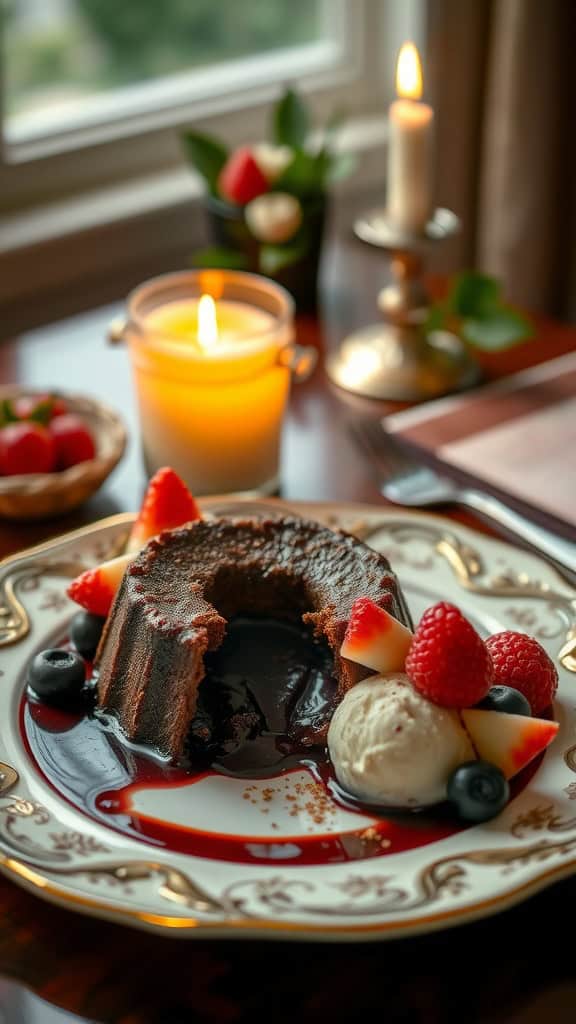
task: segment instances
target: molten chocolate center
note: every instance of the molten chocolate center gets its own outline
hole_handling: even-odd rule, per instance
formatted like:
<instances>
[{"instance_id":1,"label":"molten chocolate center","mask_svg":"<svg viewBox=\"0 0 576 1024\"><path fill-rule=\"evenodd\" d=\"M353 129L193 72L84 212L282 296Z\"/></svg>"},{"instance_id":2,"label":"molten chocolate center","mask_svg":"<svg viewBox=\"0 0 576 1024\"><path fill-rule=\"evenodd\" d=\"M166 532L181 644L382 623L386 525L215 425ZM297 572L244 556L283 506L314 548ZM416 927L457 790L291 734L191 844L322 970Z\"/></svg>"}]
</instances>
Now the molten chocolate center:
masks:
<instances>
[{"instance_id":1,"label":"molten chocolate center","mask_svg":"<svg viewBox=\"0 0 576 1024\"><path fill-rule=\"evenodd\" d=\"M224 771L235 774L262 770L277 764L287 756L315 744L317 735L325 733L336 700L337 684L333 674L333 658L326 644L314 641L309 630L299 624L271 619L241 616L230 620L223 645L205 658L206 675L199 688L198 705L190 734L187 753L193 763L207 761Z\"/></svg>"}]
</instances>

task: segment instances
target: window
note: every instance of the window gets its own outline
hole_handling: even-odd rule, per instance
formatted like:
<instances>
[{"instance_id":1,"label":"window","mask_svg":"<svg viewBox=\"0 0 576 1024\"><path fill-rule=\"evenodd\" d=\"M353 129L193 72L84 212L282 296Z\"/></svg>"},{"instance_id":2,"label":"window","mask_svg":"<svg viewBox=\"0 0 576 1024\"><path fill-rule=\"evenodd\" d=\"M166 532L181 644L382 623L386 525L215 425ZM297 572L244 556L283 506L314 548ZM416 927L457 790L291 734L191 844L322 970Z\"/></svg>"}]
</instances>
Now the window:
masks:
<instances>
[{"instance_id":1,"label":"window","mask_svg":"<svg viewBox=\"0 0 576 1024\"><path fill-rule=\"evenodd\" d=\"M213 78L222 72L225 63L318 43L328 36L324 22L328 7L319 0L177 0L122 0L116 3L111 0L9 0L5 20L5 141L15 144L87 125L107 121L181 98L201 82L197 71L211 67Z\"/></svg>"},{"instance_id":2,"label":"window","mask_svg":"<svg viewBox=\"0 0 576 1024\"><path fill-rule=\"evenodd\" d=\"M306 88L332 88L359 79L362 55L363 10L372 0L245 0L49 0L0 0L6 10L0 59L3 84L3 146L5 163L21 163L122 138L141 136L169 126L201 121L234 109L248 110L269 98L282 82L295 79ZM140 152L134 166L143 166Z\"/></svg>"},{"instance_id":3,"label":"window","mask_svg":"<svg viewBox=\"0 0 576 1024\"><path fill-rule=\"evenodd\" d=\"M0 39L0 306L34 290L64 288L72 272L83 279L172 244L179 232L192 246L190 200L200 187L183 163L178 131L188 126L221 136L230 146L267 137L269 105L288 81L307 94L317 120L324 121L336 109L344 110L349 128L347 145L361 155L357 165L364 185L382 181L387 104L392 99L395 57L401 41L410 36L422 45L424 0L0 0L3 17Z\"/></svg>"}]
</instances>

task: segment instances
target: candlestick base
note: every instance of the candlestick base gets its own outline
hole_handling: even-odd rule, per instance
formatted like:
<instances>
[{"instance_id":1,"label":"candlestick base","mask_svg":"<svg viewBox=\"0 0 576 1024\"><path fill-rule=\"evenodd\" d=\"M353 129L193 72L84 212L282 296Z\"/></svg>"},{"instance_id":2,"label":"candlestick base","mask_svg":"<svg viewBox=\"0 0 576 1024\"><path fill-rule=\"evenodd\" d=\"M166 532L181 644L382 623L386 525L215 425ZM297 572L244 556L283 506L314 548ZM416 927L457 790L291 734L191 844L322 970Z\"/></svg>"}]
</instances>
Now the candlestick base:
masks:
<instances>
[{"instance_id":1,"label":"candlestick base","mask_svg":"<svg viewBox=\"0 0 576 1024\"><path fill-rule=\"evenodd\" d=\"M344 340L337 352L328 357L325 370L333 383L346 390L366 397L399 401L421 401L470 387L479 380L480 370L461 340L454 334L444 331L425 332L428 298L423 281L424 255L429 245L448 237L459 229L459 220L451 211L438 208L421 234L407 234L396 229L388 220L385 211L376 210L358 220L353 227L358 239L389 253L394 281L379 292L378 305L383 314L383 321L358 330Z\"/></svg>"},{"instance_id":2,"label":"candlestick base","mask_svg":"<svg viewBox=\"0 0 576 1024\"><path fill-rule=\"evenodd\" d=\"M447 332L436 332L433 338L426 338L420 330L382 323L372 325L358 331L345 339L337 353L328 358L326 368L329 378L338 386L353 393L372 398L411 402L432 399L444 394L470 387L478 380L479 371L456 336Z\"/></svg>"}]
</instances>

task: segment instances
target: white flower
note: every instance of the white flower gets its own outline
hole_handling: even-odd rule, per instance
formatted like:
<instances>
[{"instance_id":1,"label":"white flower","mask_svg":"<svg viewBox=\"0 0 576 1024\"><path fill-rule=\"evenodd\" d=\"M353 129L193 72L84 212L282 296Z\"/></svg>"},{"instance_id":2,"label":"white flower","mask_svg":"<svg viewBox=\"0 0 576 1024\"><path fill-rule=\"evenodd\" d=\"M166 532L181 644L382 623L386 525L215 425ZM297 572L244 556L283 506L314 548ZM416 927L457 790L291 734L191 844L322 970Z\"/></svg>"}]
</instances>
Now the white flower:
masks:
<instances>
[{"instance_id":1,"label":"white flower","mask_svg":"<svg viewBox=\"0 0 576 1024\"><path fill-rule=\"evenodd\" d=\"M282 145L276 145L265 142L256 144L252 148L252 154L261 171L271 185L280 176L293 159L294 153L290 146Z\"/></svg>"},{"instance_id":2,"label":"white flower","mask_svg":"<svg viewBox=\"0 0 576 1024\"><path fill-rule=\"evenodd\" d=\"M297 198L287 193L279 192L270 192L257 197L247 204L245 211L245 217L247 225L252 234L261 242L273 244L279 244L287 241L295 235L302 223L302 208Z\"/></svg>"}]
</instances>

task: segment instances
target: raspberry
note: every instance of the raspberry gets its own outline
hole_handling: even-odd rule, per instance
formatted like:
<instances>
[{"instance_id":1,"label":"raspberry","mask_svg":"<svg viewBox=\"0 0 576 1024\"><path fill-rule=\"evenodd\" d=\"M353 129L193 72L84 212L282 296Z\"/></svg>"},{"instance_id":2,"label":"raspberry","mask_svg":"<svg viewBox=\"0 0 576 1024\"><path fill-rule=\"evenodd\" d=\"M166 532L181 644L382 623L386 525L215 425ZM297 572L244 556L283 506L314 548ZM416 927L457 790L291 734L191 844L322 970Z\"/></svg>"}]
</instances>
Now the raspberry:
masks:
<instances>
[{"instance_id":1,"label":"raspberry","mask_svg":"<svg viewBox=\"0 0 576 1024\"><path fill-rule=\"evenodd\" d=\"M506 631L494 635L487 640L486 645L492 659L494 670L494 683L512 687L522 693L530 703L533 714L538 715L552 703L557 689L558 675L555 666L547 653L536 639L525 634L512 631Z\"/></svg>"},{"instance_id":2,"label":"raspberry","mask_svg":"<svg viewBox=\"0 0 576 1024\"><path fill-rule=\"evenodd\" d=\"M406 661L406 672L416 688L431 701L445 707L466 707L474 705L484 698L492 684L493 672L490 656L482 640L473 627L456 607L446 602L441 602L426 610L417 628Z\"/></svg>"}]
</instances>

